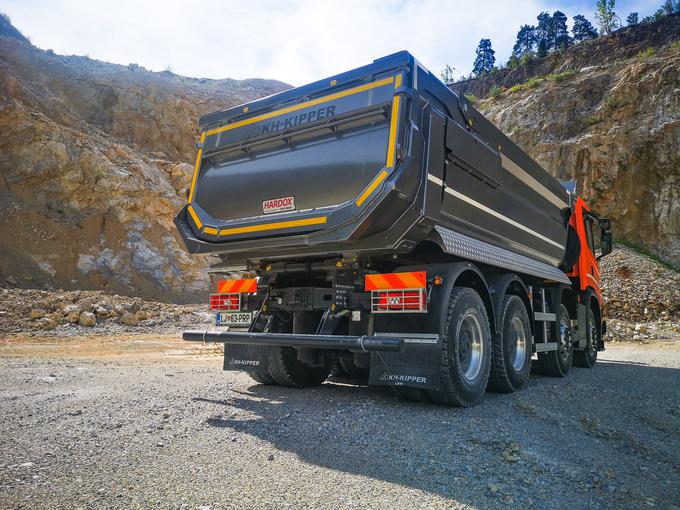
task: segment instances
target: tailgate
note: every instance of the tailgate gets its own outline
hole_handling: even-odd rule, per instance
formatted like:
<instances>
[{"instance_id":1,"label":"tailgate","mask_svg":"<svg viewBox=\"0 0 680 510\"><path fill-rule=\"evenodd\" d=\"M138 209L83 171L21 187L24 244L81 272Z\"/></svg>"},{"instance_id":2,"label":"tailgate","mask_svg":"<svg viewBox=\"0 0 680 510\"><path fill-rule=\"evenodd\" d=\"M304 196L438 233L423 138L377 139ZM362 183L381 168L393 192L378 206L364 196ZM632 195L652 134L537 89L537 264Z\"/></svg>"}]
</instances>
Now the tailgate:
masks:
<instances>
[{"instance_id":1,"label":"tailgate","mask_svg":"<svg viewBox=\"0 0 680 510\"><path fill-rule=\"evenodd\" d=\"M366 205L394 167L399 114L399 96L395 94L402 82L402 73L392 71L357 83L356 79L344 87L334 79L316 96L307 95L253 111L249 105L241 106L239 114L206 127L203 131L186 209L192 229L200 239L216 242L307 232L331 227L330 214L339 209L351 209L345 218L354 216Z\"/></svg>"}]
</instances>

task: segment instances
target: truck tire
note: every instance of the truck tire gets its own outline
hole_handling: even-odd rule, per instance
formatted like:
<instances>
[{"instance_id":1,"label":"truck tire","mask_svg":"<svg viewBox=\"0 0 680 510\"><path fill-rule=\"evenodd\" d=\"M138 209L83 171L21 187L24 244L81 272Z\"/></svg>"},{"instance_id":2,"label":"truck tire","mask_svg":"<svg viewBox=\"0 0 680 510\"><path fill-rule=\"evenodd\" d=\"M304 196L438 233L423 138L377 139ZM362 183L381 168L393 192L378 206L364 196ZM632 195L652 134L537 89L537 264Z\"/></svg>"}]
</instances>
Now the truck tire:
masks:
<instances>
[{"instance_id":1,"label":"truck tire","mask_svg":"<svg viewBox=\"0 0 680 510\"><path fill-rule=\"evenodd\" d=\"M448 303L447 317L443 335L440 371L442 389L438 391L428 391L431 400L439 404L466 407L473 406L482 400L488 383L492 353L491 352L491 335L488 317L483 301L474 289L462 287L454 287Z\"/></svg>"},{"instance_id":2,"label":"truck tire","mask_svg":"<svg viewBox=\"0 0 680 510\"><path fill-rule=\"evenodd\" d=\"M557 319L560 326L560 337L558 340L558 347L556 351L542 352L538 353L537 370L540 374L556 377L565 377L568 373L572 365L574 351L573 350L573 335L568 311L564 305L561 305Z\"/></svg>"},{"instance_id":3,"label":"truck tire","mask_svg":"<svg viewBox=\"0 0 680 510\"><path fill-rule=\"evenodd\" d=\"M273 385L277 384L276 382L267 370L250 370L246 372L252 379L258 383L268 385Z\"/></svg>"},{"instance_id":4,"label":"truck tire","mask_svg":"<svg viewBox=\"0 0 680 510\"><path fill-rule=\"evenodd\" d=\"M369 376L369 367L361 367L356 365L351 354L349 356L343 355L337 355L333 368L333 373L337 377L351 380L361 384L366 384Z\"/></svg>"},{"instance_id":5,"label":"truck tire","mask_svg":"<svg viewBox=\"0 0 680 510\"><path fill-rule=\"evenodd\" d=\"M531 331L528 313L525 304L519 296L513 295L506 295L502 303L499 327L500 331L494 337L489 387L497 392L508 393L521 390L527 386L529 380L531 365Z\"/></svg>"},{"instance_id":6,"label":"truck tire","mask_svg":"<svg viewBox=\"0 0 680 510\"><path fill-rule=\"evenodd\" d=\"M280 347L270 347L268 371L275 383L285 386L302 388L303 387L311 387L320 385L326 380L330 373L332 365L330 358L326 359L323 366L319 367L308 365L301 362L297 359L297 352L295 348L289 347Z\"/></svg>"},{"instance_id":7,"label":"truck tire","mask_svg":"<svg viewBox=\"0 0 680 510\"><path fill-rule=\"evenodd\" d=\"M592 309L588 308L586 315L586 329L587 343L585 349L574 352L574 358L573 362L575 366L585 368L592 368L595 364L597 360L597 354L599 346L600 338L599 328L594 314Z\"/></svg>"}]
</instances>

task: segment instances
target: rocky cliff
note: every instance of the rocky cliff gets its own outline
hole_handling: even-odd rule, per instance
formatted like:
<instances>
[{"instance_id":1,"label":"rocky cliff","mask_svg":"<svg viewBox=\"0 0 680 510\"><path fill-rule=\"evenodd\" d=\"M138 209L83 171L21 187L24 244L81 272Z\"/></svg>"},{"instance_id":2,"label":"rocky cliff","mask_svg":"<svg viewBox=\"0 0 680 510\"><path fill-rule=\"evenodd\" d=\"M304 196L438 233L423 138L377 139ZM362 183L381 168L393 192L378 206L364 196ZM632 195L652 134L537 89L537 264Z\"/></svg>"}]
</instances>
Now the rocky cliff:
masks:
<instances>
[{"instance_id":1,"label":"rocky cliff","mask_svg":"<svg viewBox=\"0 0 680 510\"><path fill-rule=\"evenodd\" d=\"M477 100L476 106L509 136L556 177L563 180L576 178L579 192L599 212L613 218L615 238L626 240L646 248L675 265L680 267L680 16L674 14L652 24L623 29L610 36L580 44L566 51L515 69L506 69L480 79L454 84L451 88L486 99Z\"/></svg>"},{"instance_id":2,"label":"rocky cliff","mask_svg":"<svg viewBox=\"0 0 680 510\"><path fill-rule=\"evenodd\" d=\"M13 286L99 289L122 294L139 295L169 301L199 300L208 290L205 258L190 256L184 251L171 219L185 200L185 191L192 173L198 116L289 88L287 84L271 80L215 80L184 78L168 72L152 73L135 64L120 66L74 56L62 56L35 48L3 19L0 33L0 281Z\"/></svg>"},{"instance_id":3,"label":"rocky cliff","mask_svg":"<svg viewBox=\"0 0 680 510\"><path fill-rule=\"evenodd\" d=\"M208 287L204 258L185 253L171 220L186 198L184 194L191 175L197 116L288 88L284 83L266 80L209 80L180 77L169 72L152 73L135 64L120 67L82 57L62 56L36 48L0 17L0 285L73 289L96 289L169 301L203 300ZM645 246L674 263L680 264L680 17L676 16L575 46L564 53L453 86L484 99L494 85L501 93L478 102L476 106L557 178L577 178L580 192L599 210L614 219L615 236Z\"/></svg>"}]
</instances>

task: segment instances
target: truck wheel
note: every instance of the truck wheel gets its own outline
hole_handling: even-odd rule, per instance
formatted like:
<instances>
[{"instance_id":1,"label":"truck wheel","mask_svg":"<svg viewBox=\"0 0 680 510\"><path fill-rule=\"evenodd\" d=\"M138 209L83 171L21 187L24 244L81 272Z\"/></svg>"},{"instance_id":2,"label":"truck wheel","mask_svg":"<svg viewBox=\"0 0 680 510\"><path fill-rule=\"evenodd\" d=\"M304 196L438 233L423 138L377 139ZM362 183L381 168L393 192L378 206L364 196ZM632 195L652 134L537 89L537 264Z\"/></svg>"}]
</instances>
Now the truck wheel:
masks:
<instances>
[{"instance_id":1,"label":"truck wheel","mask_svg":"<svg viewBox=\"0 0 680 510\"><path fill-rule=\"evenodd\" d=\"M504 298L501 309L500 334L495 335L493 345L493 356L492 360L489 387L498 392L508 393L525 388L528 383L531 365L531 332L529 318L525 305L521 298L515 295L509 295Z\"/></svg>"},{"instance_id":2,"label":"truck wheel","mask_svg":"<svg viewBox=\"0 0 680 510\"><path fill-rule=\"evenodd\" d=\"M246 372L252 379L261 384L272 385L276 384L276 382L267 370L251 370Z\"/></svg>"},{"instance_id":3,"label":"truck wheel","mask_svg":"<svg viewBox=\"0 0 680 510\"><path fill-rule=\"evenodd\" d=\"M479 294L473 289L461 287L454 287L449 301L447 319L443 335L440 371L442 390L428 392L433 401L440 404L467 407L477 404L483 397L488 383L491 358L491 336L489 322L485 307Z\"/></svg>"},{"instance_id":4,"label":"truck wheel","mask_svg":"<svg viewBox=\"0 0 680 510\"><path fill-rule=\"evenodd\" d=\"M597 352L599 347L600 339L599 328L592 309L588 308L586 316L586 329L587 343L585 349L574 352L574 358L573 362L575 366L585 368L591 368L595 365L597 358Z\"/></svg>"},{"instance_id":5,"label":"truck wheel","mask_svg":"<svg viewBox=\"0 0 680 510\"><path fill-rule=\"evenodd\" d=\"M349 356L341 356L343 355L337 357L336 363L340 369L341 377L343 377L365 383L367 382L369 375L369 367L364 368L356 365L351 355Z\"/></svg>"},{"instance_id":6,"label":"truck wheel","mask_svg":"<svg viewBox=\"0 0 680 510\"><path fill-rule=\"evenodd\" d=\"M560 305L559 322L560 336L558 343L557 350L548 352L539 352L537 367L539 372L545 375L556 377L563 377L567 375L571 367L573 359L573 335L568 311L564 305Z\"/></svg>"},{"instance_id":7,"label":"truck wheel","mask_svg":"<svg viewBox=\"0 0 680 510\"><path fill-rule=\"evenodd\" d=\"M308 365L301 362L297 359L297 350L291 347L270 347L268 371L275 383L286 386L299 388L317 386L323 383L330 374L332 362L329 357L325 360L324 365L320 367Z\"/></svg>"}]
</instances>

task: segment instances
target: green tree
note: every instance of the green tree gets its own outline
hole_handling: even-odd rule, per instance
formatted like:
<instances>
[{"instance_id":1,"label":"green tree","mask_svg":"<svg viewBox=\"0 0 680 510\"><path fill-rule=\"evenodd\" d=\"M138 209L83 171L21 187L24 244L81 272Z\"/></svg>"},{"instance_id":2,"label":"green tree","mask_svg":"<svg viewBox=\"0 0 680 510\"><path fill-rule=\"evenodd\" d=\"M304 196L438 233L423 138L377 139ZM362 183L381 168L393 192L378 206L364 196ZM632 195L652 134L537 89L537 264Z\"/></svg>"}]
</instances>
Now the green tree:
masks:
<instances>
[{"instance_id":1,"label":"green tree","mask_svg":"<svg viewBox=\"0 0 680 510\"><path fill-rule=\"evenodd\" d=\"M545 54L554 47L554 34L552 17L546 12L542 12L537 17L538 23L535 30L535 35L537 43L540 47L541 43L545 49ZM540 54L538 58L541 58Z\"/></svg>"},{"instance_id":2,"label":"green tree","mask_svg":"<svg viewBox=\"0 0 680 510\"><path fill-rule=\"evenodd\" d=\"M558 10L553 13L552 20L552 29L554 36L554 49L562 51L572 44L573 40L569 35L567 25L567 16L562 12Z\"/></svg>"},{"instance_id":3,"label":"green tree","mask_svg":"<svg viewBox=\"0 0 680 510\"><path fill-rule=\"evenodd\" d=\"M442 70L440 74L441 79L445 84L449 84L454 82L455 80L454 74L455 68L447 64L446 64L444 68Z\"/></svg>"},{"instance_id":4,"label":"green tree","mask_svg":"<svg viewBox=\"0 0 680 510\"><path fill-rule=\"evenodd\" d=\"M537 58L544 58L548 53L548 48L545 39L541 39L538 44L537 49L537 55L536 53Z\"/></svg>"},{"instance_id":5,"label":"green tree","mask_svg":"<svg viewBox=\"0 0 680 510\"><path fill-rule=\"evenodd\" d=\"M626 23L631 26L636 26L639 22L639 16L638 12L632 12L627 16L626 20Z\"/></svg>"},{"instance_id":6,"label":"green tree","mask_svg":"<svg viewBox=\"0 0 680 510\"><path fill-rule=\"evenodd\" d=\"M661 8L663 9L665 15L670 15L674 13L675 11L675 7L673 1L674 0L665 0Z\"/></svg>"},{"instance_id":7,"label":"green tree","mask_svg":"<svg viewBox=\"0 0 680 510\"><path fill-rule=\"evenodd\" d=\"M589 20L582 15L575 15L573 18L573 29L572 27L573 37L575 42L581 42L587 40L592 39L597 37L597 32Z\"/></svg>"},{"instance_id":8,"label":"green tree","mask_svg":"<svg viewBox=\"0 0 680 510\"><path fill-rule=\"evenodd\" d=\"M518 32L516 42L513 48L512 55L516 58L520 58L525 54L533 51L536 41L535 27L528 25L522 25Z\"/></svg>"},{"instance_id":9,"label":"green tree","mask_svg":"<svg viewBox=\"0 0 680 510\"><path fill-rule=\"evenodd\" d=\"M620 27L620 21L617 15L614 11L615 5L615 0L597 0L595 18L601 34L606 35Z\"/></svg>"},{"instance_id":10,"label":"green tree","mask_svg":"<svg viewBox=\"0 0 680 510\"><path fill-rule=\"evenodd\" d=\"M495 52L492 48L491 41L488 39L482 38L476 50L476 57L474 62L472 71L475 76L479 76L485 73L489 73L493 69L495 61Z\"/></svg>"}]
</instances>

